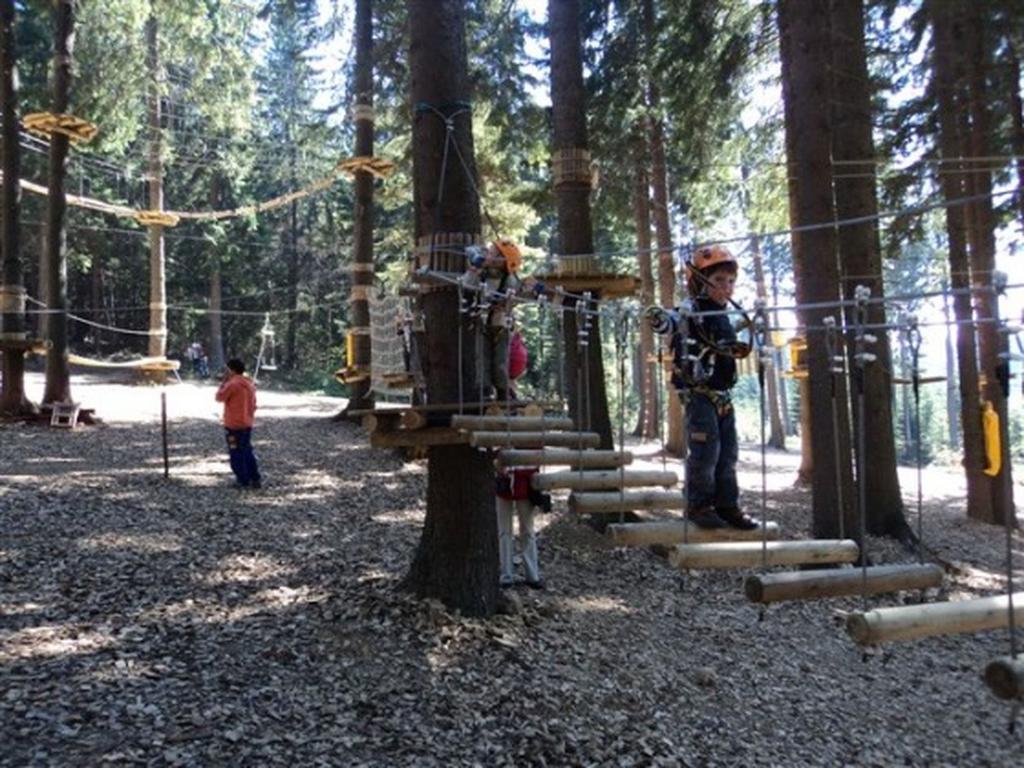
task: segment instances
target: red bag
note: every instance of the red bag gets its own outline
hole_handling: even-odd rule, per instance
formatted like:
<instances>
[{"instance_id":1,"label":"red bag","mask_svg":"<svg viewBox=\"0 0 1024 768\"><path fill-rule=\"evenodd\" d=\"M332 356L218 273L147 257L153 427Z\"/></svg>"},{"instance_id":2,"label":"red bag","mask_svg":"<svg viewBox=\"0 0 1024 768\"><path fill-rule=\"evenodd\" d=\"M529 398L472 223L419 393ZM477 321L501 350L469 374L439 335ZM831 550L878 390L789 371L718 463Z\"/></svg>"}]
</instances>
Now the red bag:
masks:
<instances>
[{"instance_id":1,"label":"red bag","mask_svg":"<svg viewBox=\"0 0 1024 768\"><path fill-rule=\"evenodd\" d=\"M518 332L514 332L510 338L509 351L509 366L508 375L510 380L514 380L520 377L526 370L528 363L528 350L521 336Z\"/></svg>"}]
</instances>

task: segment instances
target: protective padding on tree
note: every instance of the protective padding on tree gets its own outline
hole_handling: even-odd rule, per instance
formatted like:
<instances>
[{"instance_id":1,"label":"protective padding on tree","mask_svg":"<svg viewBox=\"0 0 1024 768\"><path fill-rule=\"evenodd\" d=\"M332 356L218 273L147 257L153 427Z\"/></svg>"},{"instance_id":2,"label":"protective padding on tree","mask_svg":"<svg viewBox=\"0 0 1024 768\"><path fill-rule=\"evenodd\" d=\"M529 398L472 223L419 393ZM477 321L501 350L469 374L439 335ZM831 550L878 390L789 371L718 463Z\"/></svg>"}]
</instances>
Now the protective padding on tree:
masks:
<instances>
[{"instance_id":1,"label":"protective padding on tree","mask_svg":"<svg viewBox=\"0 0 1024 768\"><path fill-rule=\"evenodd\" d=\"M985 401L982 411L982 418L985 448L987 464L984 470L985 475L993 477L997 476L1001 469L1001 456L1000 423L998 414L995 410L991 401Z\"/></svg>"}]
</instances>

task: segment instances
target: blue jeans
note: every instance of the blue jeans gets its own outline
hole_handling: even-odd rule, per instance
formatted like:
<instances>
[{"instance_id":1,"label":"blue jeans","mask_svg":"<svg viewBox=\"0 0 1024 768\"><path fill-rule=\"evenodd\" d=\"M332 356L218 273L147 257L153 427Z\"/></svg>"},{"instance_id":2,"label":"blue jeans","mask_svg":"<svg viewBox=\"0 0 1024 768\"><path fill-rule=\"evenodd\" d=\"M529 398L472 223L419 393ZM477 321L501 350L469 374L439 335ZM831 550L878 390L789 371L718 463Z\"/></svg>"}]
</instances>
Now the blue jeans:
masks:
<instances>
[{"instance_id":1,"label":"blue jeans","mask_svg":"<svg viewBox=\"0 0 1024 768\"><path fill-rule=\"evenodd\" d=\"M230 466L236 477L238 484L243 487L258 487L261 483L261 478L256 457L251 444L251 429L226 429L225 430L229 454Z\"/></svg>"},{"instance_id":2,"label":"blue jeans","mask_svg":"<svg viewBox=\"0 0 1024 768\"><path fill-rule=\"evenodd\" d=\"M721 509L738 507L738 486L736 476L736 465L738 458L738 445L733 407L727 398L715 403L708 395L697 392L692 392L685 406L688 432L689 452L686 464L686 489L688 509L696 511L703 508L712 507Z\"/></svg>"}]
</instances>

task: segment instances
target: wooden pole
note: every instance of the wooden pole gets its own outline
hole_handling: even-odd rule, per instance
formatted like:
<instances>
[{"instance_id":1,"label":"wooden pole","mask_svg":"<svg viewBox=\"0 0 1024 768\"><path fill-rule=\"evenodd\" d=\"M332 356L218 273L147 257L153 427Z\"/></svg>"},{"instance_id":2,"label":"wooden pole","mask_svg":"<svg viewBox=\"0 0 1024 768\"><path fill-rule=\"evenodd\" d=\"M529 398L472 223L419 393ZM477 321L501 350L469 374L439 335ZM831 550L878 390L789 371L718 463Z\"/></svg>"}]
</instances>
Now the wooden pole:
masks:
<instances>
[{"instance_id":1,"label":"wooden pole","mask_svg":"<svg viewBox=\"0 0 1024 768\"><path fill-rule=\"evenodd\" d=\"M853 563L859 556L859 548L854 540L803 540L768 542L763 555L761 542L741 542L686 544L677 545L669 555L670 563L681 569L720 569L768 566L781 566L826 563Z\"/></svg>"},{"instance_id":2,"label":"wooden pole","mask_svg":"<svg viewBox=\"0 0 1024 768\"><path fill-rule=\"evenodd\" d=\"M493 432L470 432L470 444L479 447L504 448L539 448L545 446L551 446L573 448L597 448L600 443L600 436L593 432L512 432L497 431Z\"/></svg>"},{"instance_id":3,"label":"wooden pole","mask_svg":"<svg viewBox=\"0 0 1024 768\"><path fill-rule=\"evenodd\" d=\"M1024 657L1013 658L1008 656L995 659L986 666L983 675L986 684L997 698L1004 700L1024 699Z\"/></svg>"},{"instance_id":4,"label":"wooden pole","mask_svg":"<svg viewBox=\"0 0 1024 768\"><path fill-rule=\"evenodd\" d=\"M745 594L750 601L764 604L792 600L801 600L865 594L875 594L914 589L923 589L940 586L943 581L943 571L938 565L927 564L923 565L900 565L878 566L868 568L865 576L861 569L832 569L828 570L752 575L745 580Z\"/></svg>"},{"instance_id":5,"label":"wooden pole","mask_svg":"<svg viewBox=\"0 0 1024 768\"><path fill-rule=\"evenodd\" d=\"M760 541L763 534L760 526L752 530L742 530L734 528L704 529L691 525L685 520L612 524L608 526L608 533L613 543L618 546L676 545L682 543L702 543L732 541ZM770 521L767 525L767 536L769 540L778 540L780 533L780 529L777 523Z\"/></svg>"},{"instance_id":6,"label":"wooden pole","mask_svg":"<svg viewBox=\"0 0 1024 768\"><path fill-rule=\"evenodd\" d=\"M685 506L685 500L681 490L619 490L596 492L575 492L569 498L569 509L577 514L586 514L630 511L639 509L660 510L682 510Z\"/></svg>"},{"instance_id":7,"label":"wooden pole","mask_svg":"<svg viewBox=\"0 0 1024 768\"><path fill-rule=\"evenodd\" d=\"M534 489L544 491L563 488L574 490L604 490L628 487L660 486L668 488L677 484L679 479L675 472L665 471L625 470L627 471L560 471L534 475L530 481Z\"/></svg>"},{"instance_id":8,"label":"wooden pole","mask_svg":"<svg viewBox=\"0 0 1024 768\"><path fill-rule=\"evenodd\" d=\"M632 453L609 450L586 450L580 451L556 448L539 450L507 450L499 452L496 461L497 465L501 467L521 466L566 465L577 467L612 468L630 464L633 459Z\"/></svg>"},{"instance_id":9,"label":"wooden pole","mask_svg":"<svg viewBox=\"0 0 1024 768\"><path fill-rule=\"evenodd\" d=\"M515 416L486 416L454 415L451 421L451 426L458 429L471 430L545 431L558 430L571 430L575 427L572 419L565 417L551 417L545 416L537 417Z\"/></svg>"},{"instance_id":10,"label":"wooden pole","mask_svg":"<svg viewBox=\"0 0 1024 768\"><path fill-rule=\"evenodd\" d=\"M169 478L169 460L168 439L167 416L167 405L166 392L161 392L161 413L163 458L164 468L164 475L165 479Z\"/></svg>"},{"instance_id":11,"label":"wooden pole","mask_svg":"<svg viewBox=\"0 0 1024 768\"><path fill-rule=\"evenodd\" d=\"M891 641L908 640L959 633L970 633L1007 627L1009 623L1008 595L949 602L875 609L864 613L854 613L847 617L846 629L854 641L861 645L874 645ZM1024 593L1015 593L1013 597L1015 621L1024 621Z\"/></svg>"}]
</instances>

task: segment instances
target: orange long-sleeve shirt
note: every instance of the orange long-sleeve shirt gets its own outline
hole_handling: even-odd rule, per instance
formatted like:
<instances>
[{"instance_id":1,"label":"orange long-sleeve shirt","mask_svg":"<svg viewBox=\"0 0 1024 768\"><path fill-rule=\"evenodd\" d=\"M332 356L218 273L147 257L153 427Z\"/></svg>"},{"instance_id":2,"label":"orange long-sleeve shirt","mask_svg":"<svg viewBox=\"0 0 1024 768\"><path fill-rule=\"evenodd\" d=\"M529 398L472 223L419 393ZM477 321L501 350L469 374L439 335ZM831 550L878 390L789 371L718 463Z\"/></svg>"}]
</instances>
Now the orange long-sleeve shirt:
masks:
<instances>
[{"instance_id":1,"label":"orange long-sleeve shirt","mask_svg":"<svg viewBox=\"0 0 1024 768\"><path fill-rule=\"evenodd\" d=\"M224 403L223 424L227 429L249 429L253 427L256 407L256 388L252 381L243 375L233 375L221 384L215 396L216 400Z\"/></svg>"}]
</instances>

